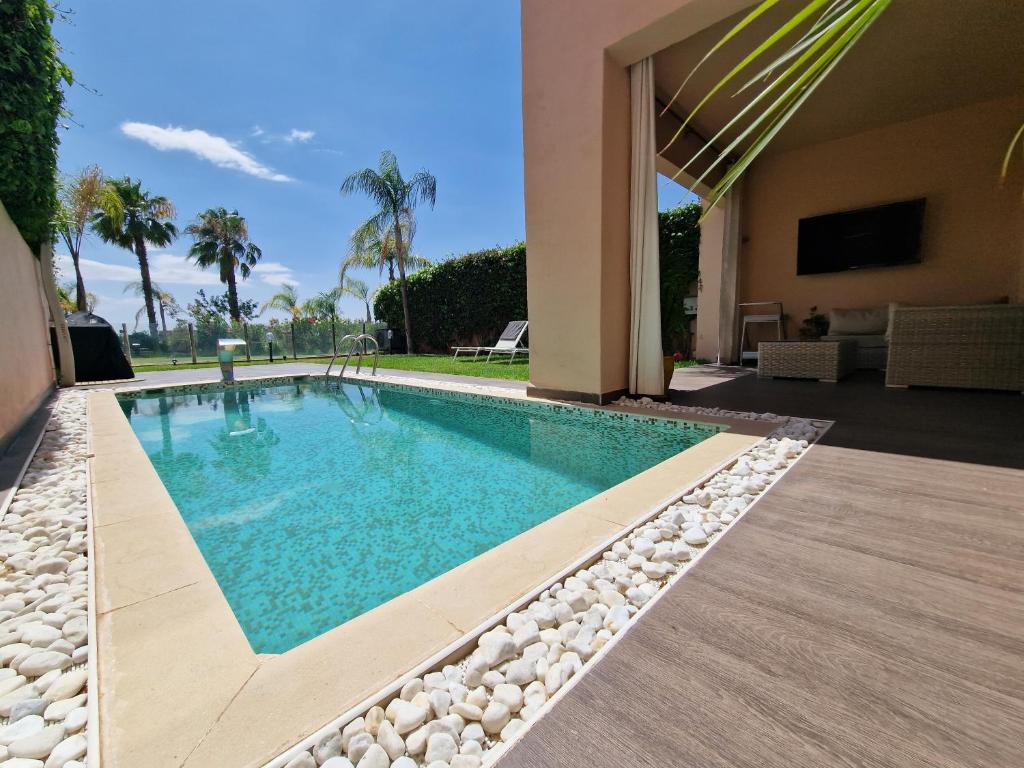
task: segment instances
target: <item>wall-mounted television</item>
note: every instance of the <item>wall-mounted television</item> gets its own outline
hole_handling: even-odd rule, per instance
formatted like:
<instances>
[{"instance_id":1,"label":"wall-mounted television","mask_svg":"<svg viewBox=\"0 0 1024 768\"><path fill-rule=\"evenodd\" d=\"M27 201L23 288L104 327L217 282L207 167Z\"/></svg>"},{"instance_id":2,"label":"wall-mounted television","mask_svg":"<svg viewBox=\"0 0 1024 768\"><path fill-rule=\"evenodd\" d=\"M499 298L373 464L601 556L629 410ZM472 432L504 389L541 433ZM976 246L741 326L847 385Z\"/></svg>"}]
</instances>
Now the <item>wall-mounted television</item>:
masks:
<instances>
[{"instance_id":1,"label":"wall-mounted television","mask_svg":"<svg viewBox=\"0 0 1024 768\"><path fill-rule=\"evenodd\" d=\"M919 263L922 225L926 199L921 198L912 200L806 218L799 220L797 263L797 275L805 275Z\"/></svg>"}]
</instances>

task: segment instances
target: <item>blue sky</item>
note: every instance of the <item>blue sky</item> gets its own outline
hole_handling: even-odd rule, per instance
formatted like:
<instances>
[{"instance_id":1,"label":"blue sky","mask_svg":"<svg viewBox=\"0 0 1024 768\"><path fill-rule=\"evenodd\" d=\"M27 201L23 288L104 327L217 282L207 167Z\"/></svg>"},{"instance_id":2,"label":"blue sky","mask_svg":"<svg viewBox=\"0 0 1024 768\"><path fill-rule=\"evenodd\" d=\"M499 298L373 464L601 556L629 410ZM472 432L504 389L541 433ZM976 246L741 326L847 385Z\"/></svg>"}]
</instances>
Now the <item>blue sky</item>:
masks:
<instances>
[{"instance_id":1,"label":"blue sky","mask_svg":"<svg viewBox=\"0 0 1024 768\"><path fill-rule=\"evenodd\" d=\"M209 206L237 208L248 220L252 240L262 248L264 267L243 284L242 295L263 301L285 280L296 283L303 298L333 286L350 231L373 211L365 198L339 196L338 187L349 172L375 163L382 148L393 149L406 176L426 167L438 178L437 208L420 210L415 251L433 259L514 241L524 237L519 7L517 2L421 2L389 0L371 2L257 2L193 0L156 4L125 0L78 1L70 24L58 22L55 30L79 82L67 93L74 120L61 136L60 167L66 173L97 162L108 175L140 177L150 191L168 196L176 205L181 229ZM91 238L83 246L87 287L101 298L96 311L113 322L132 322L141 300L121 293L126 280L138 279L134 255ZM167 248L152 252L154 278L184 305L201 288L220 293L215 271L203 273L183 259L191 240L184 235ZM356 300L346 299L341 308L347 315L359 315ZM373 284L380 282L375 270L359 275ZM73 271L65 260L62 278L73 279Z\"/></svg>"},{"instance_id":2,"label":"blue sky","mask_svg":"<svg viewBox=\"0 0 1024 768\"><path fill-rule=\"evenodd\" d=\"M263 249L262 264L240 290L243 297L264 301L284 282L295 283L303 299L333 286L351 231L373 211L363 197L340 197L338 187L349 172L375 164L382 148L394 150L407 177L424 167L438 179L437 208L420 210L415 251L433 260L523 239L524 225L519 5L517 1L415 0L334 1L190 0L158 4L133 0L77 0L70 22L56 22L56 33L79 83L67 90L73 118L61 135L60 166L64 174L98 163L108 175L140 178L149 191L169 197L176 204L180 230L208 207L237 208L248 220L251 239ZM142 300L122 292L126 282L139 280L134 255L90 237L83 246L83 271L88 289L99 297L97 312L112 322L133 324ZM209 294L223 292L214 271L200 271L184 259L191 239L184 234L169 247L150 252L153 278L184 307L201 287ZM677 203L685 191L661 178L662 207ZM362 310L356 299L344 299L342 313L358 317ZM57 251L64 281L74 279L70 260ZM373 286L381 282L375 269L359 274Z\"/></svg>"}]
</instances>

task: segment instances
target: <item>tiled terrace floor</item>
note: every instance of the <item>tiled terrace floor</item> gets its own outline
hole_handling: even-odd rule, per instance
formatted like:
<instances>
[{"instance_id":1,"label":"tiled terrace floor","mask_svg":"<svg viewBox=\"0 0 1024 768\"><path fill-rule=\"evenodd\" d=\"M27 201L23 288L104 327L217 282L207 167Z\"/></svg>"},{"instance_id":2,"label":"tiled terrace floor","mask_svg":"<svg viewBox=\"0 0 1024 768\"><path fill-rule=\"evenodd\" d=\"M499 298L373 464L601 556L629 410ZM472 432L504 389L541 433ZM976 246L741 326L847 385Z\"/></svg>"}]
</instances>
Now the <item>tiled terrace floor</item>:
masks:
<instances>
[{"instance_id":1,"label":"tiled terrace floor","mask_svg":"<svg viewBox=\"0 0 1024 768\"><path fill-rule=\"evenodd\" d=\"M968 766L1009 768L1020 764L1020 736L1024 731L1024 473L1024 402L1020 395L883 389L878 375L864 373L838 385L768 380L725 374L723 383L695 390L696 378L677 379L675 402L837 419L837 424L700 563L665 596L502 761L503 768L658 766L677 768L835 766Z\"/></svg>"}]
</instances>

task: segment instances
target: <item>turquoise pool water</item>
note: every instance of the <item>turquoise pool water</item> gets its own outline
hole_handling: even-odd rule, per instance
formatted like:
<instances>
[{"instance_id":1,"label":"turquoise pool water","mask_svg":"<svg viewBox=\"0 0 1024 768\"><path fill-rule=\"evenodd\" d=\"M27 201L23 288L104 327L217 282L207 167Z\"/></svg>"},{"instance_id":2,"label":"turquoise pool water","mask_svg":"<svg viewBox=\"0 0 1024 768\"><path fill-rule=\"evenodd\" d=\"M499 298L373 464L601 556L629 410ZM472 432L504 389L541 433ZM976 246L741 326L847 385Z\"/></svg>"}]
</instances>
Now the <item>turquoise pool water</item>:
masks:
<instances>
[{"instance_id":1,"label":"turquoise pool water","mask_svg":"<svg viewBox=\"0 0 1024 768\"><path fill-rule=\"evenodd\" d=\"M711 436L716 428L675 421L384 385L367 386L312 379L252 386L118 396L134 431L172 497L256 653L281 653L441 574L533 526Z\"/></svg>"}]
</instances>

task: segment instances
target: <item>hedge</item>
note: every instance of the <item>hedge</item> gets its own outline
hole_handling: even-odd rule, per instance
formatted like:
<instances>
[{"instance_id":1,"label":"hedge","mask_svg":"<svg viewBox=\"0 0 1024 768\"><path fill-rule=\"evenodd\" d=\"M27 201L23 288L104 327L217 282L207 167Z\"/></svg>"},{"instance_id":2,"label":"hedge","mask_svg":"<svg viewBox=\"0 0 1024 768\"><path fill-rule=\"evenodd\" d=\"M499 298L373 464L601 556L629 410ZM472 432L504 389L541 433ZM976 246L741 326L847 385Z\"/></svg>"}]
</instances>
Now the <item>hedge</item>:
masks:
<instances>
[{"instance_id":1,"label":"hedge","mask_svg":"<svg viewBox=\"0 0 1024 768\"><path fill-rule=\"evenodd\" d=\"M443 262L416 272L407 278L407 285L416 351L445 352L453 345L493 344L510 319L527 319L526 274L526 245L520 242L507 247L483 250ZM378 292L374 304L376 318L394 329L404 328L400 290L398 281L384 285Z\"/></svg>"},{"instance_id":2,"label":"hedge","mask_svg":"<svg viewBox=\"0 0 1024 768\"><path fill-rule=\"evenodd\" d=\"M50 32L54 13L47 0L4 0L0 5L0 113L0 200L30 247L37 252L41 243L50 238L56 202L57 165L57 120L62 113L64 98L60 82L72 82L71 72L59 59L59 46Z\"/></svg>"},{"instance_id":3,"label":"hedge","mask_svg":"<svg viewBox=\"0 0 1024 768\"><path fill-rule=\"evenodd\" d=\"M667 355L687 348L686 339L688 334L689 318L685 315L683 299L691 294L691 287L698 278L700 231L698 223L701 213L701 206L696 202L663 211L659 214L661 289L662 339L663 350Z\"/></svg>"},{"instance_id":4,"label":"hedge","mask_svg":"<svg viewBox=\"0 0 1024 768\"><path fill-rule=\"evenodd\" d=\"M416 352L446 352L454 345L489 345L494 343L508 321L527 318L526 249L524 242L505 247L479 251L426 268L408 277L408 291ZM663 345L667 354L683 348L687 324L682 304L698 274L699 230L697 223L701 211L699 205L691 204L661 212L659 216L662 282ZM397 281L383 286L375 297L375 317L395 330L404 328L400 289Z\"/></svg>"}]
</instances>

